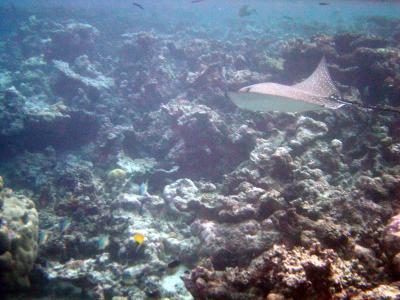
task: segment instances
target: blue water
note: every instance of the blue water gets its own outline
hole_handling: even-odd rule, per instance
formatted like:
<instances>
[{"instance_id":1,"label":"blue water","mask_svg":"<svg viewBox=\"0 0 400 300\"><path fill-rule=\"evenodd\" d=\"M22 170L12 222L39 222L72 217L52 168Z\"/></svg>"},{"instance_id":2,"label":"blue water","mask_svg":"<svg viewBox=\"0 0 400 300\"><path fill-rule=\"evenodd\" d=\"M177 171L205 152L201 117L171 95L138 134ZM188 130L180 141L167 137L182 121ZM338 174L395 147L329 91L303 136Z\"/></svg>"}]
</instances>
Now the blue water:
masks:
<instances>
[{"instance_id":1,"label":"blue water","mask_svg":"<svg viewBox=\"0 0 400 300\"><path fill-rule=\"evenodd\" d=\"M360 24L365 17L375 17L396 18L400 17L400 4L396 1L381 2L369 1L326 1L330 5L319 5L319 1L306 1L286 0L282 1L252 0L245 1L237 0L207 0L197 3L193 3L189 0L182 0L170 1L166 0L152 1L144 0L138 1L145 9L141 10L133 6L131 1L82 0L64 1L57 0L53 1L24 1L0 1L5 6L12 4L19 8L25 8L39 14L43 12L43 7L47 8L46 13L49 18L53 10L55 16L60 13L60 6L80 15L93 18L100 25L109 18L116 18L112 20L117 27L122 24L134 30L141 29L154 29L171 33L175 31L177 26L183 28L200 26L221 37L226 36L227 31L240 31L249 26L263 30L273 30L282 34L302 33L308 35L297 27L308 27L309 34L322 33L332 33L340 31L364 31L368 33L369 28L363 28ZM245 4L257 10L256 14L246 17L238 17L238 11ZM65 18L70 17L66 13Z\"/></svg>"}]
</instances>

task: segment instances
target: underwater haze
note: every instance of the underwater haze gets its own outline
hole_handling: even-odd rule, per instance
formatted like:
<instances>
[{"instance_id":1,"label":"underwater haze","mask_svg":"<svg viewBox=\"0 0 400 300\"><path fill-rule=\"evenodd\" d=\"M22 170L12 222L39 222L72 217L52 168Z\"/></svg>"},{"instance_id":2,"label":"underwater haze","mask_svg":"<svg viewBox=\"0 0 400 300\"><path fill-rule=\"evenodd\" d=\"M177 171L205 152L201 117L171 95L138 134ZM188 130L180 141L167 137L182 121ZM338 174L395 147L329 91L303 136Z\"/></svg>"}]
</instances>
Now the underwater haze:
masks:
<instances>
[{"instance_id":1,"label":"underwater haze","mask_svg":"<svg viewBox=\"0 0 400 300\"><path fill-rule=\"evenodd\" d=\"M400 299L400 1L194 0L142 0L0 1L0 299L191 300L330 300L377 300Z\"/></svg>"}]
</instances>

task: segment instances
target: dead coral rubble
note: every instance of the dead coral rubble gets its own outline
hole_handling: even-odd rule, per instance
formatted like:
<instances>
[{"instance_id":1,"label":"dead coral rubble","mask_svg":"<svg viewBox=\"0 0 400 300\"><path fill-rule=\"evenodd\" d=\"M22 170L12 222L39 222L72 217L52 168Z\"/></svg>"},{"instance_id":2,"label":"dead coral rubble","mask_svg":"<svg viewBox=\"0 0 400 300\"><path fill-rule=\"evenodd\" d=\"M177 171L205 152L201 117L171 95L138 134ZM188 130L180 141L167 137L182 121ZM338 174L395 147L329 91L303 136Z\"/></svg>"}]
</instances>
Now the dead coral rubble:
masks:
<instances>
[{"instance_id":1,"label":"dead coral rubble","mask_svg":"<svg viewBox=\"0 0 400 300\"><path fill-rule=\"evenodd\" d=\"M247 268L229 268L222 272L211 270L201 267L194 269L190 275L185 278L186 285L196 299L265 299L266 295L281 294L284 299L348 299L359 291L370 287L363 266L356 260L347 261L340 258L335 251L327 249L322 250L318 244L314 244L308 249L299 246L289 250L284 246L276 245L253 260Z\"/></svg>"}]
</instances>

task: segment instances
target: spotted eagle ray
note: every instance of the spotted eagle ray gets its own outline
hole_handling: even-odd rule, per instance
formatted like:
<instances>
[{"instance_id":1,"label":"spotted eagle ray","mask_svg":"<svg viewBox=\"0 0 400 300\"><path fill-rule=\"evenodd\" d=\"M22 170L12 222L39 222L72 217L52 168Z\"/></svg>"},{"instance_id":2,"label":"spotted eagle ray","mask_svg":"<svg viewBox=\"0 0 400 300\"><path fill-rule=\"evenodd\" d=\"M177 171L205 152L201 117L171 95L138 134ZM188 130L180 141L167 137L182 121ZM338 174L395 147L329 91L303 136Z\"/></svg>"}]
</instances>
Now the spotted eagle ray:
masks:
<instances>
[{"instance_id":1,"label":"spotted eagle ray","mask_svg":"<svg viewBox=\"0 0 400 300\"><path fill-rule=\"evenodd\" d=\"M291 112L298 112L322 109L326 108L331 109L336 109L346 104L334 99L341 99L340 93L335 86L331 78L327 68L325 57L323 57L314 72L308 78L301 82L290 86L271 82L255 84L240 89L239 92L232 92L228 93L228 97L239 107L247 110L264 112L268 111Z\"/></svg>"}]
</instances>

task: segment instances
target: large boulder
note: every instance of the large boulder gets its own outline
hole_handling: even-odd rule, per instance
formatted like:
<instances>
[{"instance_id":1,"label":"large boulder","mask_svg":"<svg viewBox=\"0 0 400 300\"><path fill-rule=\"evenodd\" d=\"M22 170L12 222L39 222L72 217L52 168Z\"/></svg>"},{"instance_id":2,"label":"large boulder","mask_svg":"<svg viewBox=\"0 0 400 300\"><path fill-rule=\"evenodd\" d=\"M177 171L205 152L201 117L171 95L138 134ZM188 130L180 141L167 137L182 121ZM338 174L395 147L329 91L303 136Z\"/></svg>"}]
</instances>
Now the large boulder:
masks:
<instances>
[{"instance_id":1,"label":"large boulder","mask_svg":"<svg viewBox=\"0 0 400 300\"><path fill-rule=\"evenodd\" d=\"M69 62L73 61L77 57L84 54L91 54L95 47L95 42L100 33L96 28L89 24L79 23L73 21L65 25L56 24L55 28L50 32L50 38L47 44L48 48L46 53L49 59L58 59L65 60Z\"/></svg>"}]
</instances>

